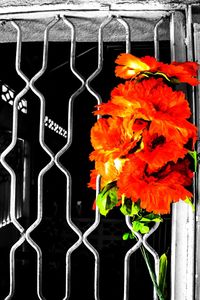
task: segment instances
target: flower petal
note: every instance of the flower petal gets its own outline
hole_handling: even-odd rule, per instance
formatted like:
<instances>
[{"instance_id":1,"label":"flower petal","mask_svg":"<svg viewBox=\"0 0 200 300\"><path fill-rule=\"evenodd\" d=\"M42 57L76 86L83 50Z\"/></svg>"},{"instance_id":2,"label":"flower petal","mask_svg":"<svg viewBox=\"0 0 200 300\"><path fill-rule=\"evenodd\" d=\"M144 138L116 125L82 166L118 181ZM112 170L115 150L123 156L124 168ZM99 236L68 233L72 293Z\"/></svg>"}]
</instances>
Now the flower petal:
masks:
<instances>
[{"instance_id":1,"label":"flower petal","mask_svg":"<svg viewBox=\"0 0 200 300\"><path fill-rule=\"evenodd\" d=\"M119 66L118 65L115 69L115 73L117 77L122 77L120 78L128 79L133 77L142 71L146 71L150 70L150 67L140 59L135 56L134 56L131 54L125 53L123 53L119 55L115 61Z\"/></svg>"}]
</instances>

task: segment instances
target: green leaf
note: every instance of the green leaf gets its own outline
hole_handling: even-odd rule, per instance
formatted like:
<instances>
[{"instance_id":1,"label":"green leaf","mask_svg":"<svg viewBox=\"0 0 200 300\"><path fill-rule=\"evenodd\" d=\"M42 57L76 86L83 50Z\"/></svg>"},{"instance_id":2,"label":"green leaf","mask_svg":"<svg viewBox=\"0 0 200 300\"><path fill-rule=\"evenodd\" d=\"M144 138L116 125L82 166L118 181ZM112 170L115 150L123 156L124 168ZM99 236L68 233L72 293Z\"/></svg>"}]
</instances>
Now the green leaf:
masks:
<instances>
[{"instance_id":1,"label":"green leaf","mask_svg":"<svg viewBox=\"0 0 200 300\"><path fill-rule=\"evenodd\" d=\"M180 80L179 79L175 77L171 77L170 80L172 84L180 84Z\"/></svg>"},{"instance_id":2,"label":"green leaf","mask_svg":"<svg viewBox=\"0 0 200 300\"><path fill-rule=\"evenodd\" d=\"M139 232L140 230L140 222L139 221L135 221L131 224L133 224L133 231Z\"/></svg>"},{"instance_id":3,"label":"green leaf","mask_svg":"<svg viewBox=\"0 0 200 300\"><path fill-rule=\"evenodd\" d=\"M115 207L118 202L117 191L116 183L114 182L107 184L103 189L98 195L96 204L97 204L98 207L101 214L105 216L106 216L109 211L114 207Z\"/></svg>"},{"instance_id":4,"label":"green leaf","mask_svg":"<svg viewBox=\"0 0 200 300\"><path fill-rule=\"evenodd\" d=\"M152 213L149 214L145 216L145 217L149 219L150 220L155 222L155 220L159 219L159 221L162 221L162 219L160 215Z\"/></svg>"},{"instance_id":5,"label":"green leaf","mask_svg":"<svg viewBox=\"0 0 200 300\"><path fill-rule=\"evenodd\" d=\"M150 229L149 228L147 225L145 225L139 221L133 221L133 231L140 232L143 234L148 233Z\"/></svg>"},{"instance_id":6,"label":"green leaf","mask_svg":"<svg viewBox=\"0 0 200 300\"><path fill-rule=\"evenodd\" d=\"M159 285L160 291L163 293L161 294L165 294L166 288L166 282L167 270L168 262L167 255L164 253L165 254L161 255L159 265Z\"/></svg>"},{"instance_id":7,"label":"green leaf","mask_svg":"<svg viewBox=\"0 0 200 300\"><path fill-rule=\"evenodd\" d=\"M122 237L123 240L134 239L135 239L135 235L131 232L127 232L129 233L124 233Z\"/></svg>"},{"instance_id":8,"label":"green leaf","mask_svg":"<svg viewBox=\"0 0 200 300\"><path fill-rule=\"evenodd\" d=\"M122 237L124 241L125 240L128 240L129 238L129 233L124 233Z\"/></svg>"},{"instance_id":9,"label":"green leaf","mask_svg":"<svg viewBox=\"0 0 200 300\"><path fill-rule=\"evenodd\" d=\"M190 151L189 149L188 153L194 160L194 172L198 171L197 170L198 159L197 158L197 151Z\"/></svg>"},{"instance_id":10,"label":"green leaf","mask_svg":"<svg viewBox=\"0 0 200 300\"><path fill-rule=\"evenodd\" d=\"M124 215L128 215L131 216L132 207L132 203L131 199L124 199L124 202L123 200L122 204L120 208L120 210Z\"/></svg>"},{"instance_id":11,"label":"green leaf","mask_svg":"<svg viewBox=\"0 0 200 300\"><path fill-rule=\"evenodd\" d=\"M148 222L146 223L153 222L162 222L162 218L161 217L157 217L156 219L156 217L152 219L148 219L147 217L143 217L141 220L141 222Z\"/></svg>"},{"instance_id":12,"label":"green leaf","mask_svg":"<svg viewBox=\"0 0 200 300\"><path fill-rule=\"evenodd\" d=\"M130 200L132 199L129 199L125 198L123 202L124 202L120 208L120 211L125 215L132 216L137 215L140 210L140 207L135 203Z\"/></svg>"},{"instance_id":13,"label":"green leaf","mask_svg":"<svg viewBox=\"0 0 200 300\"><path fill-rule=\"evenodd\" d=\"M132 231L129 236L130 239L135 239L136 237Z\"/></svg>"},{"instance_id":14,"label":"green leaf","mask_svg":"<svg viewBox=\"0 0 200 300\"><path fill-rule=\"evenodd\" d=\"M195 211L195 207L193 203L192 202L191 198L187 197L186 198L184 201L186 203L190 205L192 209L193 213Z\"/></svg>"},{"instance_id":15,"label":"green leaf","mask_svg":"<svg viewBox=\"0 0 200 300\"><path fill-rule=\"evenodd\" d=\"M140 228L140 232L143 234L145 234L148 233L150 230L151 229L147 226L143 224L142 225Z\"/></svg>"},{"instance_id":16,"label":"green leaf","mask_svg":"<svg viewBox=\"0 0 200 300\"><path fill-rule=\"evenodd\" d=\"M143 217L142 217L140 221L145 223L154 222L162 222L163 220L160 215L155 214L151 213L151 214L146 215Z\"/></svg>"}]
</instances>

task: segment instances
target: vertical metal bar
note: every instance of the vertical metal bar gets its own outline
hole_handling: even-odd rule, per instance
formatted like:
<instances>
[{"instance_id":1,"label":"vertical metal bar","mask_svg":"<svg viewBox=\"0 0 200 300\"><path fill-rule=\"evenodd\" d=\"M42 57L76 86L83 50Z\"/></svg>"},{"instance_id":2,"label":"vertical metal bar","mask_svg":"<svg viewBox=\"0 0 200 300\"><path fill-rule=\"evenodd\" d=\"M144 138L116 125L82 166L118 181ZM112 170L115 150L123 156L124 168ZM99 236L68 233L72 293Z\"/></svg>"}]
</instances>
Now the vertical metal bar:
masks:
<instances>
[{"instance_id":1,"label":"vertical metal bar","mask_svg":"<svg viewBox=\"0 0 200 300\"><path fill-rule=\"evenodd\" d=\"M154 55L157 60L161 59L160 58L160 54L159 39L158 30L160 25L163 23L164 19L162 17L156 24L154 28Z\"/></svg>"},{"instance_id":2,"label":"vertical metal bar","mask_svg":"<svg viewBox=\"0 0 200 300\"><path fill-rule=\"evenodd\" d=\"M177 215L177 211L176 206L173 206L172 209L172 223L171 242L171 300L175 300L175 293L176 275L176 264L175 266L176 260L176 233ZM171 60L174 61L175 61L175 16L173 12L170 18L170 38L171 56Z\"/></svg>"},{"instance_id":3,"label":"vertical metal bar","mask_svg":"<svg viewBox=\"0 0 200 300\"><path fill-rule=\"evenodd\" d=\"M141 234L137 232L133 232L132 226L129 216L126 216L125 219L127 227L131 230L130 231L134 233L137 239L137 243L130 249L127 252L124 259L124 285L123 296L123 300L128 300L129 298L129 284L130 264L130 259L132 254L141 247L143 242Z\"/></svg>"},{"instance_id":4,"label":"vertical metal bar","mask_svg":"<svg viewBox=\"0 0 200 300\"><path fill-rule=\"evenodd\" d=\"M158 227L159 227L159 222L152 227L152 228L148 234L145 234L142 238L142 235L137 232L133 232L137 239L138 240L136 244L126 253L124 261L124 289L123 300L127 300L129 296L129 283L130 263L130 258L133 253L143 245L147 250L153 257L154 258L154 262L155 272L157 281L158 283L159 269L159 257L156 251L148 244L147 240L151 234L153 234ZM127 27L126 36L126 52L128 53L130 50L130 32L129 27ZM130 216L125 218L128 227L132 232L132 225L130 221ZM158 44L158 38L156 35L155 43L156 55L158 55L158 49L159 51ZM156 291L157 290L153 289L153 299L155 300L159 299L157 297ZM158 27L162 22L161 23L161 19L157 24L155 31L157 32ZM125 27L127 23L125 23L125 24L121 22Z\"/></svg>"},{"instance_id":5,"label":"vertical metal bar","mask_svg":"<svg viewBox=\"0 0 200 300\"><path fill-rule=\"evenodd\" d=\"M124 279L123 300L127 300L129 297L129 291L130 279L129 281L130 275L130 259L132 254L141 247L142 243L142 236L138 232L134 232L134 234L136 237L138 241L137 242L133 247L126 252L124 259ZM130 53L131 49L131 36L130 27L128 23L124 21L121 17L118 17L117 20L125 27L126 31L126 53ZM125 219L126 224L130 231L134 231L132 229L132 225L130 219L130 217L126 216Z\"/></svg>"},{"instance_id":6,"label":"vertical metal bar","mask_svg":"<svg viewBox=\"0 0 200 300\"><path fill-rule=\"evenodd\" d=\"M126 36L126 53L130 53L131 49L131 41L130 37L131 37L130 27L128 23L121 17L117 17L118 22L119 22L124 26L126 33L125 38Z\"/></svg>"},{"instance_id":7,"label":"vertical metal bar","mask_svg":"<svg viewBox=\"0 0 200 300\"><path fill-rule=\"evenodd\" d=\"M95 300L99 300L99 283L100 263L100 259L98 251L90 244L88 240L88 236L96 229L100 222L100 215L97 205L96 207L95 214L95 218L94 222L89 228L83 235L83 241L86 246L93 254L95 259L94 274L94 298ZM98 39L98 65L96 70L89 77L86 82L86 87L91 94L96 98L97 102L99 105L102 101L100 96L96 91L91 88L90 83L101 71L103 66L103 31L104 27L110 23L112 21L113 17L111 16L107 18L101 23L101 24L99 28ZM96 187L97 196L100 190L100 176L97 176ZM101 118L98 114L97 119Z\"/></svg>"},{"instance_id":8,"label":"vertical metal bar","mask_svg":"<svg viewBox=\"0 0 200 300\"><path fill-rule=\"evenodd\" d=\"M182 201L179 202L172 205L172 228L171 251L171 300L193 300L194 295L193 291L194 287L193 281L194 263L194 242L193 238L194 230L194 214L190 206L186 204ZM170 31L171 53L171 59L182 62L186 60L185 33L185 16L180 12L175 12L171 14L170 23Z\"/></svg>"},{"instance_id":9,"label":"vertical metal bar","mask_svg":"<svg viewBox=\"0 0 200 300\"><path fill-rule=\"evenodd\" d=\"M187 36L186 37L187 55L187 60L189 61L193 61L194 57L194 51L193 36L192 17L192 5L188 5L186 11L186 32ZM193 87L191 87L191 92L192 116L193 124L197 125L196 124L196 105L195 92L195 88Z\"/></svg>"},{"instance_id":10,"label":"vertical metal bar","mask_svg":"<svg viewBox=\"0 0 200 300\"><path fill-rule=\"evenodd\" d=\"M148 233L143 236L143 243L144 247L150 252L154 259L154 265L155 273L157 282L158 284L159 278L159 256L157 252L148 244L147 240L158 228L160 224L161 223L155 223L155 224ZM158 299L157 294L155 289L154 287L154 292L153 299L156 300Z\"/></svg>"},{"instance_id":11,"label":"vertical metal bar","mask_svg":"<svg viewBox=\"0 0 200 300\"><path fill-rule=\"evenodd\" d=\"M145 248L151 253L154 258L154 265L157 282L158 284L159 278L159 256L155 250L147 243L147 238L158 228L160 224L158 223L154 225L154 226L148 234L145 234L144 239L143 237L144 242L143 243ZM161 59L160 58L160 54L159 39L159 33L158 35L159 26L163 23L164 19L165 18L161 18L156 24L154 28L154 55L157 60ZM155 288L154 289L154 299L157 300L157 296Z\"/></svg>"},{"instance_id":12,"label":"vertical metal bar","mask_svg":"<svg viewBox=\"0 0 200 300\"><path fill-rule=\"evenodd\" d=\"M171 300L175 300L175 286L176 280L175 282L176 276L176 264L175 266L176 260L176 231L177 217L177 213L176 206L173 206L172 209L172 221L171 240ZM175 17L173 12L170 17L170 45L171 61L175 61Z\"/></svg>"},{"instance_id":13,"label":"vertical metal bar","mask_svg":"<svg viewBox=\"0 0 200 300\"><path fill-rule=\"evenodd\" d=\"M186 11L186 34L187 34L186 38L187 52L187 60L192 61L193 61L193 44L192 27L192 5L188 5Z\"/></svg>"},{"instance_id":14,"label":"vertical metal bar","mask_svg":"<svg viewBox=\"0 0 200 300\"><path fill-rule=\"evenodd\" d=\"M198 162L197 174L196 183L197 181L196 202L196 234L195 238L196 242L195 253L195 300L196 300L200 299L200 258L199 260L200 254L200 193L199 195L200 187L200 165ZM200 24L194 24L194 55L195 61L197 61L200 65ZM196 107L197 125L199 129L200 127L200 87L198 86L197 85L196 92ZM198 158L199 160L200 146L200 134L198 131L198 137L197 148ZM198 70L198 77L200 80L200 70Z\"/></svg>"},{"instance_id":15,"label":"vertical metal bar","mask_svg":"<svg viewBox=\"0 0 200 300\"><path fill-rule=\"evenodd\" d=\"M18 75L22 77L26 83L25 88L18 94L14 100L13 107L12 133L12 140L9 146L5 149L1 155L1 162L4 167L9 173L11 177L10 194L10 213L11 221L21 234L21 236L18 240L12 247L10 251L10 262L9 266L10 270L10 288L8 296L5 298L8 300L12 298L14 294L15 290L15 250L25 241L24 229L21 225L16 218L16 175L14 171L6 162L5 159L11 150L15 147L17 142L18 122L18 105L21 98L26 92L28 88L28 82L26 77L20 72L21 54L21 44L22 40L21 31L15 22L11 22L13 26L17 29L17 41L16 54L15 67Z\"/></svg>"},{"instance_id":16,"label":"vertical metal bar","mask_svg":"<svg viewBox=\"0 0 200 300\"><path fill-rule=\"evenodd\" d=\"M103 28L110 23L113 19L112 15L103 21L99 28L98 41L98 65L96 70L90 75L86 81L86 87L89 92L96 98L97 102L97 104L101 104L102 102L101 96L90 86L90 82L101 72L103 65ZM97 117L97 118L98 119L100 116Z\"/></svg>"},{"instance_id":17,"label":"vertical metal bar","mask_svg":"<svg viewBox=\"0 0 200 300\"><path fill-rule=\"evenodd\" d=\"M23 156L24 160L23 165L23 212L24 214L27 219L30 217L30 147L27 141L23 141Z\"/></svg>"},{"instance_id":18,"label":"vertical metal bar","mask_svg":"<svg viewBox=\"0 0 200 300\"><path fill-rule=\"evenodd\" d=\"M191 293L191 298L192 296L194 300L195 294L195 280L194 276L195 272L195 238L196 230L195 215L190 221L190 233L188 238L190 247L191 255L189 256L188 269L188 273L191 274L188 279L188 285L192 287L193 289ZM187 38L186 36L187 56L187 60L189 61L193 61L194 59L194 40L193 33L192 12L192 5L188 5L186 8L186 30ZM195 92L195 88L191 86L191 96L192 118L193 124L197 125L198 124L197 117L197 106L198 106L196 97ZM193 202L195 206L195 211L194 216L196 212L197 203L198 199L197 195L198 191L198 176L196 172L193 177Z\"/></svg>"},{"instance_id":19,"label":"vertical metal bar","mask_svg":"<svg viewBox=\"0 0 200 300\"><path fill-rule=\"evenodd\" d=\"M97 228L100 222L100 214L97 206L96 205L95 215L95 219L94 223L90 226L88 230L87 229L83 235L83 242L86 246L93 254L95 259L94 272L94 298L95 300L99 300L100 299L99 292L99 284L100 266L100 257L98 251L93 247L88 240L88 236ZM96 199L100 191L100 175L98 175L96 179Z\"/></svg>"},{"instance_id":20,"label":"vertical metal bar","mask_svg":"<svg viewBox=\"0 0 200 300\"><path fill-rule=\"evenodd\" d=\"M74 101L79 94L84 90L85 86L85 81L81 75L78 72L75 67L75 63L76 41L76 33L74 25L70 22L67 18L63 17L63 22L70 28L71 32L71 41L70 64L70 68L72 72L81 82L81 86L73 93L69 100L68 109L68 128L67 141L63 148L56 154L55 159L55 163L57 167L61 170L66 177L66 220L71 229L78 235L78 239L68 250L66 254L66 267L65 290L65 295L63 300L69 299L70 293L71 267L71 255L73 251L79 247L82 243L82 233L76 225L72 222L71 211L71 194L72 180L70 172L61 164L59 160L62 155L68 150L72 142L73 136L73 107Z\"/></svg>"},{"instance_id":21,"label":"vertical metal bar","mask_svg":"<svg viewBox=\"0 0 200 300\"><path fill-rule=\"evenodd\" d=\"M5 158L10 151L15 147L17 142L18 122L18 105L21 98L26 92L28 89L28 82L26 77L22 74L20 74L21 52L21 43L22 39L21 35L21 31L17 26L15 22L11 22L14 27L17 28L17 41L16 56L16 60L15 65L18 76L19 75L23 78L26 83L26 85L24 89L15 97L13 105L13 110L12 131L12 140L10 145L5 149L1 155L1 162L2 164L7 170L10 174L11 178L11 195L10 206L11 220L17 229L23 234L24 230L22 226L20 225L16 219L16 175L15 173L6 162Z\"/></svg>"},{"instance_id":22,"label":"vertical metal bar","mask_svg":"<svg viewBox=\"0 0 200 300\"><path fill-rule=\"evenodd\" d=\"M54 155L45 143L44 140L44 132L45 104L45 100L43 95L35 88L34 84L44 73L47 67L48 51L48 43L49 31L58 21L57 17L48 24L46 28L44 33L43 56L42 67L36 75L31 79L29 84L31 89L40 100L40 109L39 132L39 139L40 145L46 153L50 156L51 160L40 172L38 176L38 191L37 214L37 218L35 222L27 229L26 234L26 238L29 243L35 250L37 254L37 295L40 300L45 299L42 294L42 252L40 248L34 240L30 236L31 232L39 225L42 219L43 215L43 179L44 175L54 164Z\"/></svg>"},{"instance_id":23,"label":"vertical metal bar","mask_svg":"<svg viewBox=\"0 0 200 300\"><path fill-rule=\"evenodd\" d=\"M175 44L175 12L172 12L170 16L170 47L171 61L175 61L176 57Z\"/></svg>"}]
</instances>

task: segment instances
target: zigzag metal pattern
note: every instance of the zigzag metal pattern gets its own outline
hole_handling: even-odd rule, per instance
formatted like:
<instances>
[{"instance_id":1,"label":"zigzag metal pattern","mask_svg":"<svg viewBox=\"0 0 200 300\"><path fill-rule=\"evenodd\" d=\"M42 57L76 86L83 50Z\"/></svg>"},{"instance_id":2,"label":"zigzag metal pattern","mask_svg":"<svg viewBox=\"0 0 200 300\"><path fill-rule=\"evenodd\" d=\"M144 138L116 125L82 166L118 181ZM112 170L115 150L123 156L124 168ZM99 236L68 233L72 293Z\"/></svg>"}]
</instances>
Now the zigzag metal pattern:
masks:
<instances>
[{"instance_id":1,"label":"zigzag metal pattern","mask_svg":"<svg viewBox=\"0 0 200 300\"><path fill-rule=\"evenodd\" d=\"M100 222L100 215L97 207L94 222L84 233L73 223L71 215L71 187L72 181L70 173L60 162L60 157L71 147L73 136L73 105L77 96L86 88L90 94L94 96L98 104L102 102L101 97L91 86L91 81L101 72L103 65L103 31L106 26L115 19L125 28L126 52L130 52L130 29L128 24L125 20L118 16L107 16L99 27L98 44L98 65L96 70L85 80L77 71L75 65L76 37L76 33L74 25L63 15L62 20L71 31L71 41L70 68L75 77L81 82L81 86L73 93L69 100L68 109L68 116L67 141L63 148L58 153L54 154L44 142L45 99L41 92L37 90L34 84L44 73L47 67L48 49L48 36L51 29L60 19L56 17L46 27L44 34L43 60L41 69L29 80L20 69L21 59L21 54L22 34L19 25L13 21L11 22L17 32L16 69L18 75L23 79L26 84L25 88L16 96L13 105L13 117L12 142L1 155L1 163L11 176L11 194L10 205L11 221L21 235L17 242L12 247L10 253L10 289L9 294L5 300L12 299L15 292L15 251L26 240L32 248L36 251L37 257L37 295L40 300L45 299L42 293L42 252L38 244L31 238L31 234L39 225L43 217L43 178L48 170L49 170L55 165L66 176L66 219L67 223L79 239L69 248L66 254L66 278L65 295L63 300L69 299L70 295L71 261L71 254L83 243L93 255L95 260L94 267L94 300L100 300L99 289L100 259L98 251L92 246L88 240L89 235L97 228ZM25 230L17 220L15 215L16 187L16 174L6 162L6 157L12 149L16 146L18 126L18 106L20 100L30 88L40 101L40 112L39 139L40 145L50 158L50 162L41 170L38 176L37 215L36 221ZM156 224L149 233L142 237L138 232L133 232L137 238L137 242L126 254L124 260L124 291L123 300L128 300L129 286L129 272L130 258L133 253L143 245L154 258L156 275L158 280L159 266L159 260L157 252L149 245L147 241L150 235L158 228L159 224ZM126 216L125 221L129 229L132 230L132 226L130 222L130 218ZM97 178L97 195L100 189L100 175ZM154 46L158 54L158 43ZM158 299L157 298L154 290L154 300Z\"/></svg>"}]
</instances>

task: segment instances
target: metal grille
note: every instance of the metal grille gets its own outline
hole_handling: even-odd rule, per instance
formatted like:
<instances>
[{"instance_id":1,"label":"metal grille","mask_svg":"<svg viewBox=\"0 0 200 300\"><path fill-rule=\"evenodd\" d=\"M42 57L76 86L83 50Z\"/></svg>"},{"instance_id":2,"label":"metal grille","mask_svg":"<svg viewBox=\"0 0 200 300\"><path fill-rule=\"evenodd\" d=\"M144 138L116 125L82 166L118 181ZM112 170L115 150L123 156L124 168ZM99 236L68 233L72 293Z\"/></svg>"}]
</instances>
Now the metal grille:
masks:
<instances>
[{"instance_id":1,"label":"metal grille","mask_svg":"<svg viewBox=\"0 0 200 300\"><path fill-rule=\"evenodd\" d=\"M156 10L147 7L145 12L139 9L122 11L117 6L113 10L109 7L102 7L98 10L77 10L53 9L49 11L33 11L6 13L2 14L2 19L16 30L17 38L16 42L15 69L18 76L25 86L18 92L13 101L11 129L12 135L9 145L1 152L1 161L2 167L10 179L9 205L11 225L8 230L12 237L6 248L3 248L1 257L7 260L6 268L2 262L3 278L1 299L76 299L81 292L83 299L107 300L111 298L116 289L115 299L123 300L136 299L143 293L141 284L137 292L137 282L135 277L146 279L144 267L140 277L139 248L143 245L151 255L157 277L159 270L159 249L156 239L161 239L166 235L165 244L159 248L166 247L170 235L171 225L171 216L160 229L157 223L149 233L142 236L136 232L139 241L122 244L121 236L124 231L132 228L129 218L121 220L119 216L112 216L108 219L101 218L97 208L95 213L86 211L82 207L89 195L91 204L95 195L88 194L82 195L81 184L81 174L85 169L84 163L81 170L77 171L77 165L82 157L72 151L77 148L84 152L84 141L81 137L75 138L75 134L81 134L77 130L77 126L85 124L77 119L77 114L81 119L85 117L84 105L80 103L90 98L90 108L102 102L104 87L99 89L97 81L105 70L105 31L111 24L118 24L123 38L115 47L116 51L134 52L135 45L132 39L134 28L130 27L128 19L140 18L144 20L152 17L154 21L153 42L152 52L157 59L163 55L160 38L160 30L164 24L167 28L170 37L167 50L171 60L183 61L187 59L193 59L192 34L192 6L186 7L182 5L169 10L169 7ZM60 23L70 35L69 72L72 79L76 81L76 89L67 100L67 108L63 122L67 124L67 131L63 132L57 121L53 123L46 115L46 108L49 102L43 94L42 84L48 68L49 48L49 36L52 29ZM174 205L172 219L171 276L171 295L168 295L170 300L194 300L194 218L188 207L181 203ZM14 166L6 160L10 153L16 149L19 135L21 119L19 112L19 107L25 97L27 102L25 106L28 115L34 119L36 128L32 133L28 132L28 138L30 150L37 143L37 154L32 153L35 165L31 165L32 157L29 157L29 169L33 174L29 175L33 182L26 180L26 199L20 217L17 213L17 173ZM29 77L22 71L22 54L23 34L20 23L31 19L46 18L52 17L44 32L42 63L38 71ZM91 47L95 52L96 61L95 66L90 67L90 60L86 65L91 73L85 77L78 70L78 56L76 52L78 33L74 24L77 18L103 18L99 25L97 43ZM119 260L114 260L115 267L109 278L104 271L113 255L106 250L114 240L117 244L118 249L114 254L118 256ZM66 143L59 143L54 145L52 136L48 137L45 128L48 123L52 124L53 130L65 136ZM196 124L196 96L194 91L190 91L194 120ZM150 286L146 291L151 294L152 299L157 300L155 292ZM52 202L47 203L48 195L53 192L51 198L55 197ZM70 88L70 80L66 78L65 84ZM147 278L143 285L151 286ZM25 288L26 283L30 288L27 295ZM74 116L78 106L82 110ZM197 183L195 179L194 186L196 195ZM112 43L106 42L108 48L112 47ZM30 134L34 135L33 141L29 140ZM147 294L142 294L141 299L146 299ZM99 177L97 183L97 193L99 190ZM54 106L59 106L56 98ZM80 173L80 178L76 177L76 172ZM37 106L36 110L32 114L32 109ZM115 275L117 279L117 285L115 285ZM116 265L121 269L116 271ZM102 281L105 276L107 281ZM56 268L56 264L62 267ZM30 124L28 131L32 128Z\"/></svg>"}]
</instances>

